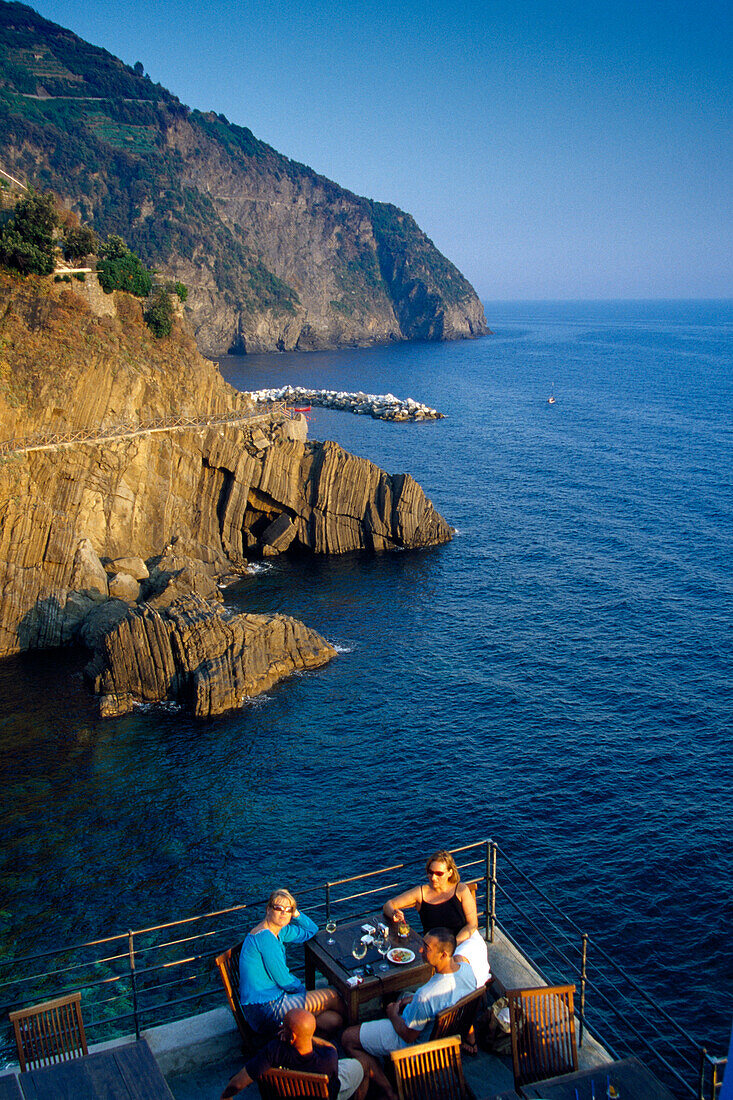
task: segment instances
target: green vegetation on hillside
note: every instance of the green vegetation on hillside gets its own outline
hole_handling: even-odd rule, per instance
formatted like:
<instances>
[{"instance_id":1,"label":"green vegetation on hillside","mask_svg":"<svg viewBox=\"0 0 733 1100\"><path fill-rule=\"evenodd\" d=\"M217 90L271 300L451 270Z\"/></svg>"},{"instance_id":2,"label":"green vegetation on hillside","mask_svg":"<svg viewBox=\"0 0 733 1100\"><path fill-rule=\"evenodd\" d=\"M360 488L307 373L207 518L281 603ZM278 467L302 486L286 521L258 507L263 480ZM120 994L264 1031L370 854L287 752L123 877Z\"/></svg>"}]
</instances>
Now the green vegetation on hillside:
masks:
<instances>
[{"instance_id":1,"label":"green vegetation on hillside","mask_svg":"<svg viewBox=\"0 0 733 1100\"><path fill-rule=\"evenodd\" d=\"M173 301L167 288L159 288L155 293L151 302L144 314L144 319L156 337L160 338L169 336L171 332L174 312Z\"/></svg>"},{"instance_id":2,"label":"green vegetation on hillside","mask_svg":"<svg viewBox=\"0 0 733 1100\"><path fill-rule=\"evenodd\" d=\"M442 255L410 215L391 204L370 201L369 204L383 272L395 269L407 255L410 260L410 271L413 278L422 277L430 288L440 293L447 303L456 304L471 298L474 293L470 284L452 263Z\"/></svg>"},{"instance_id":3,"label":"green vegetation on hillside","mask_svg":"<svg viewBox=\"0 0 733 1100\"><path fill-rule=\"evenodd\" d=\"M153 84L148 78L136 75L134 70L103 49L89 44L61 26L49 22L21 3L3 3L3 18L0 22L0 61L1 83L28 94L39 94L41 88L45 94L127 99L147 99L175 103L179 101L159 84ZM53 43L42 41L50 29Z\"/></svg>"},{"instance_id":4,"label":"green vegetation on hillside","mask_svg":"<svg viewBox=\"0 0 733 1100\"><path fill-rule=\"evenodd\" d=\"M140 61L133 68L21 4L0 0L0 165L43 191L53 190L99 238L122 237L142 266L180 275L194 267L202 276L192 288L194 312L205 299L207 310L224 306L241 321L267 314L289 318L302 308L306 316L323 289L337 287L331 308L358 324L389 313L389 303L401 302L401 319L408 319L413 299L420 297L423 314L440 312L444 305L474 300L473 288L406 214L390 205L359 198L304 165L289 160L244 128L213 112L192 111L146 75ZM324 243L317 260L314 286L306 285L302 240L310 240L314 225ZM282 275L292 271L304 298ZM137 281L131 269L126 272L128 287Z\"/></svg>"},{"instance_id":5,"label":"green vegetation on hillside","mask_svg":"<svg viewBox=\"0 0 733 1100\"><path fill-rule=\"evenodd\" d=\"M55 202L51 194L43 195L32 191L18 202L12 215L0 231L0 263L25 275L33 274L46 275L53 273L55 260L54 233L58 220Z\"/></svg>"},{"instance_id":6,"label":"green vegetation on hillside","mask_svg":"<svg viewBox=\"0 0 733 1100\"><path fill-rule=\"evenodd\" d=\"M139 297L147 297L152 287L152 276L144 267L139 256L129 250L121 237L113 233L99 249L100 258L97 264L97 273L100 284L106 293L110 293L114 290L123 290Z\"/></svg>"}]
</instances>

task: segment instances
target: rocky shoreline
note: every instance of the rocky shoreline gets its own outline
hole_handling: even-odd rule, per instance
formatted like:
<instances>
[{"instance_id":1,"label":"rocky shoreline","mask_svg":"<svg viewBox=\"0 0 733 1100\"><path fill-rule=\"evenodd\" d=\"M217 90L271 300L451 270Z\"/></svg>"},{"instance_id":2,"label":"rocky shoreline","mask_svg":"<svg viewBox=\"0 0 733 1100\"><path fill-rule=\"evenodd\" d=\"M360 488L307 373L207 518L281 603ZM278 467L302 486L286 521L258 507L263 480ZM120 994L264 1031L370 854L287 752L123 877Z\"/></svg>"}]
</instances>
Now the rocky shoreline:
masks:
<instances>
[{"instance_id":1,"label":"rocky shoreline","mask_svg":"<svg viewBox=\"0 0 733 1100\"><path fill-rule=\"evenodd\" d=\"M368 415L376 419L399 422L443 419L444 415L436 410L411 398L401 399L390 393L385 395L372 395L361 392L353 393L341 391L311 389L289 386L273 389L265 389L249 393L255 403L266 403L283 399L289 404L303 407L312 406L338 409L360 415Z\"/></svg>"},{"instance_id":2,"label":"rocky shoreline","mask_svg":"<svg viewBox=\"0 0 733 1100\"><path fill-rule=\"evenodd\" d=\"M283 615L233 614L192 593L159 610L148 605L133 607L116 628L106 633L85 673L99 699L101 717L114 717L130 712L135 705L162 701L183 703L196 717L211 717L239 707L249 698L264 691L295 671L320 668L336 656L336 650L316 632L292 617Z\"/></svg>"},{"instance_id":3,"label":"rocky shoreline","mask_svg":"<svg viewBox=\"0 0 733 1100\"><path fill-rule=\"evenodd\" d=\"M201 718L231 709L295 671L319 667L333 658L334 649L307 626L285 616L235 616L223 604L219 585L247 571L249 561L282 555L323 555L410 550L438 546L450 540L454 532L408 473L390 474L332 442L308 441L306 418L275 407L266 411L226 383L212 363L201 358L184 318L177 317L169 339L156 341L143 321L141 304L119 290L111 297L112 312L100 315L84 293L37 278L19 279L0 272L0 335L9 368L0 380L0 440L47 439L42 446L17 447L0 457L0 658L29 650L79 645L92 652L87 674L104 715L123 714L138 703L179 702Z\"/></svg>"}]
</instances>

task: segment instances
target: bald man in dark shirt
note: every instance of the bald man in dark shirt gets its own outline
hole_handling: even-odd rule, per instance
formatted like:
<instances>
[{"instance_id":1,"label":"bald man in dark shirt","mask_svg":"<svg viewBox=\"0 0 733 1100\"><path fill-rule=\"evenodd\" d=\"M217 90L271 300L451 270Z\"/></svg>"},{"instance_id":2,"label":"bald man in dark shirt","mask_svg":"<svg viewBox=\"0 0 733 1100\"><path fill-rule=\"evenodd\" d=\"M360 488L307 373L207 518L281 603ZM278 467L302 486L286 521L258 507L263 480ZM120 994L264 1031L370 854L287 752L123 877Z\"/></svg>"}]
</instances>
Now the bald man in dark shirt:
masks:
<instances>
[{"instance_id":1,"label":"bald man in dark shirt","mask_svg":"<svg viewBox=\"0 0 733 1100\"><path fill-rule=\"evenodd\" d=\"M270 1068L284 1068L313 1073L326 1074L329 1079L329 1100L365 1100L370 1076L360 1058L339 1059L336 1049L332 1044L315 1037L316 1019L312 1013L304 1009L294 1009L286 1014L278 1039L271 1040L265 1048L248 1061L240 1072L233 1077L223 1091L221 1100L229 1100L256 1080Z\"/></svg>"}]
</instances>

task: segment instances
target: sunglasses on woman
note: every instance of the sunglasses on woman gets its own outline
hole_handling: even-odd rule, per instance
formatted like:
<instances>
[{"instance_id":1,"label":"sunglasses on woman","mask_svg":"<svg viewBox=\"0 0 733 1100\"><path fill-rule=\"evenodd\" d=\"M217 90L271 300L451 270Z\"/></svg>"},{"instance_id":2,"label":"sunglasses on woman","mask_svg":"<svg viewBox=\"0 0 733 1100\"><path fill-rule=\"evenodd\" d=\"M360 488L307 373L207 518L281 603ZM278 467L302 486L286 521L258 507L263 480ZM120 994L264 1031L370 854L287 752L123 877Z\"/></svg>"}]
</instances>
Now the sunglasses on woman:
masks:
<instances>
[{"instance_id":1,"label":"sunglasses on woman","mask_svg":"<svg viewBox=\"0 0 733 1100\"><path fill-rule=\"evenodd\" d=\"M293 913L294 911L293 907L289 906L285 906L274 904L270 907L273 911L281 913Z\"/></svg>"}]
</instances>

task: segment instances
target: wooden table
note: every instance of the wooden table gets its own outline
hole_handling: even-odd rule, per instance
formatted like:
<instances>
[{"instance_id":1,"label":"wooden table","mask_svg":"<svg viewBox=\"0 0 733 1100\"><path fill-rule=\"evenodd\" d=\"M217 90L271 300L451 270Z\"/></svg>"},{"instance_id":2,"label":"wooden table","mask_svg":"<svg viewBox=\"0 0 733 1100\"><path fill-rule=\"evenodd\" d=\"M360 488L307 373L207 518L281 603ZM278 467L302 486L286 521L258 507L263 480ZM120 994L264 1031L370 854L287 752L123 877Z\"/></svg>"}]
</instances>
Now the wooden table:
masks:
<instances>
[{"instance_id":1,"label":"wooden table","mask_svg":"<svg viewBox=\"0 0 733 1100\"><path fill-rule=\"evenodd\" d=\"M23 1100L22 1094L18 1082L18 1076L15 1074L5 1074L0 1077L0 1100Z\"/></svg>"},{"instance_id":2,"label":"wooden table","mask_svg":"<svg viewBox=\"0 0 733 1100\"><path fill-rule=\"evenodd\" d=\"M146 1042L140 1040L119 1047L20 1074L18 1080L24 1100L173 1100L173 1096Z\"/></svg>"},{"instance_id":3,"label":"wooden table","mask_svg":"<svg viewBox=\"0 0 733 1100\"><path fill-rule=\"evenodd\" d=\"M604 1065L523 1086L525 1097L546 1100L594 1100L606 1100L608 1084L615 1087L621 1100L674 1100L673 1094L637 1058L629 1058ZM492 1100L515 1100L517 1094L512 1091L493 1096Z\"/></svg>"},{"instance_id":4,"label":"wooden table","mask_svg":"<svg viewBox=\"0 0 733 1100\"><path fill-rule=\"evenodd\" d=\"M384 922L382 914L339 924L333 936L337 943L330 945L326 942L330 935L323 930L305 944L305 982L308 989L315 989L315 975L318 970L340 994L346 1003L349 1024L358 1023L360 1005L378 996L396 994L409 987L422 985L432 976L433 968L425 962L419 952L422 942L422 935L411 929L408 938L397 938L394 932L390 932L391 943L396 947L408 947L416 953L414 962L404 965L391 964L385 959L388 968L384 970L379 969L383 961L379 956L372 964L375 974L366 974L362 983L353 987L348 985L348 979L356 972L342 965L338 960L350 955L355 936L362 931L362 924ZM363 966L354 962L354 968Z\"/></svg>"}]
</instances>

